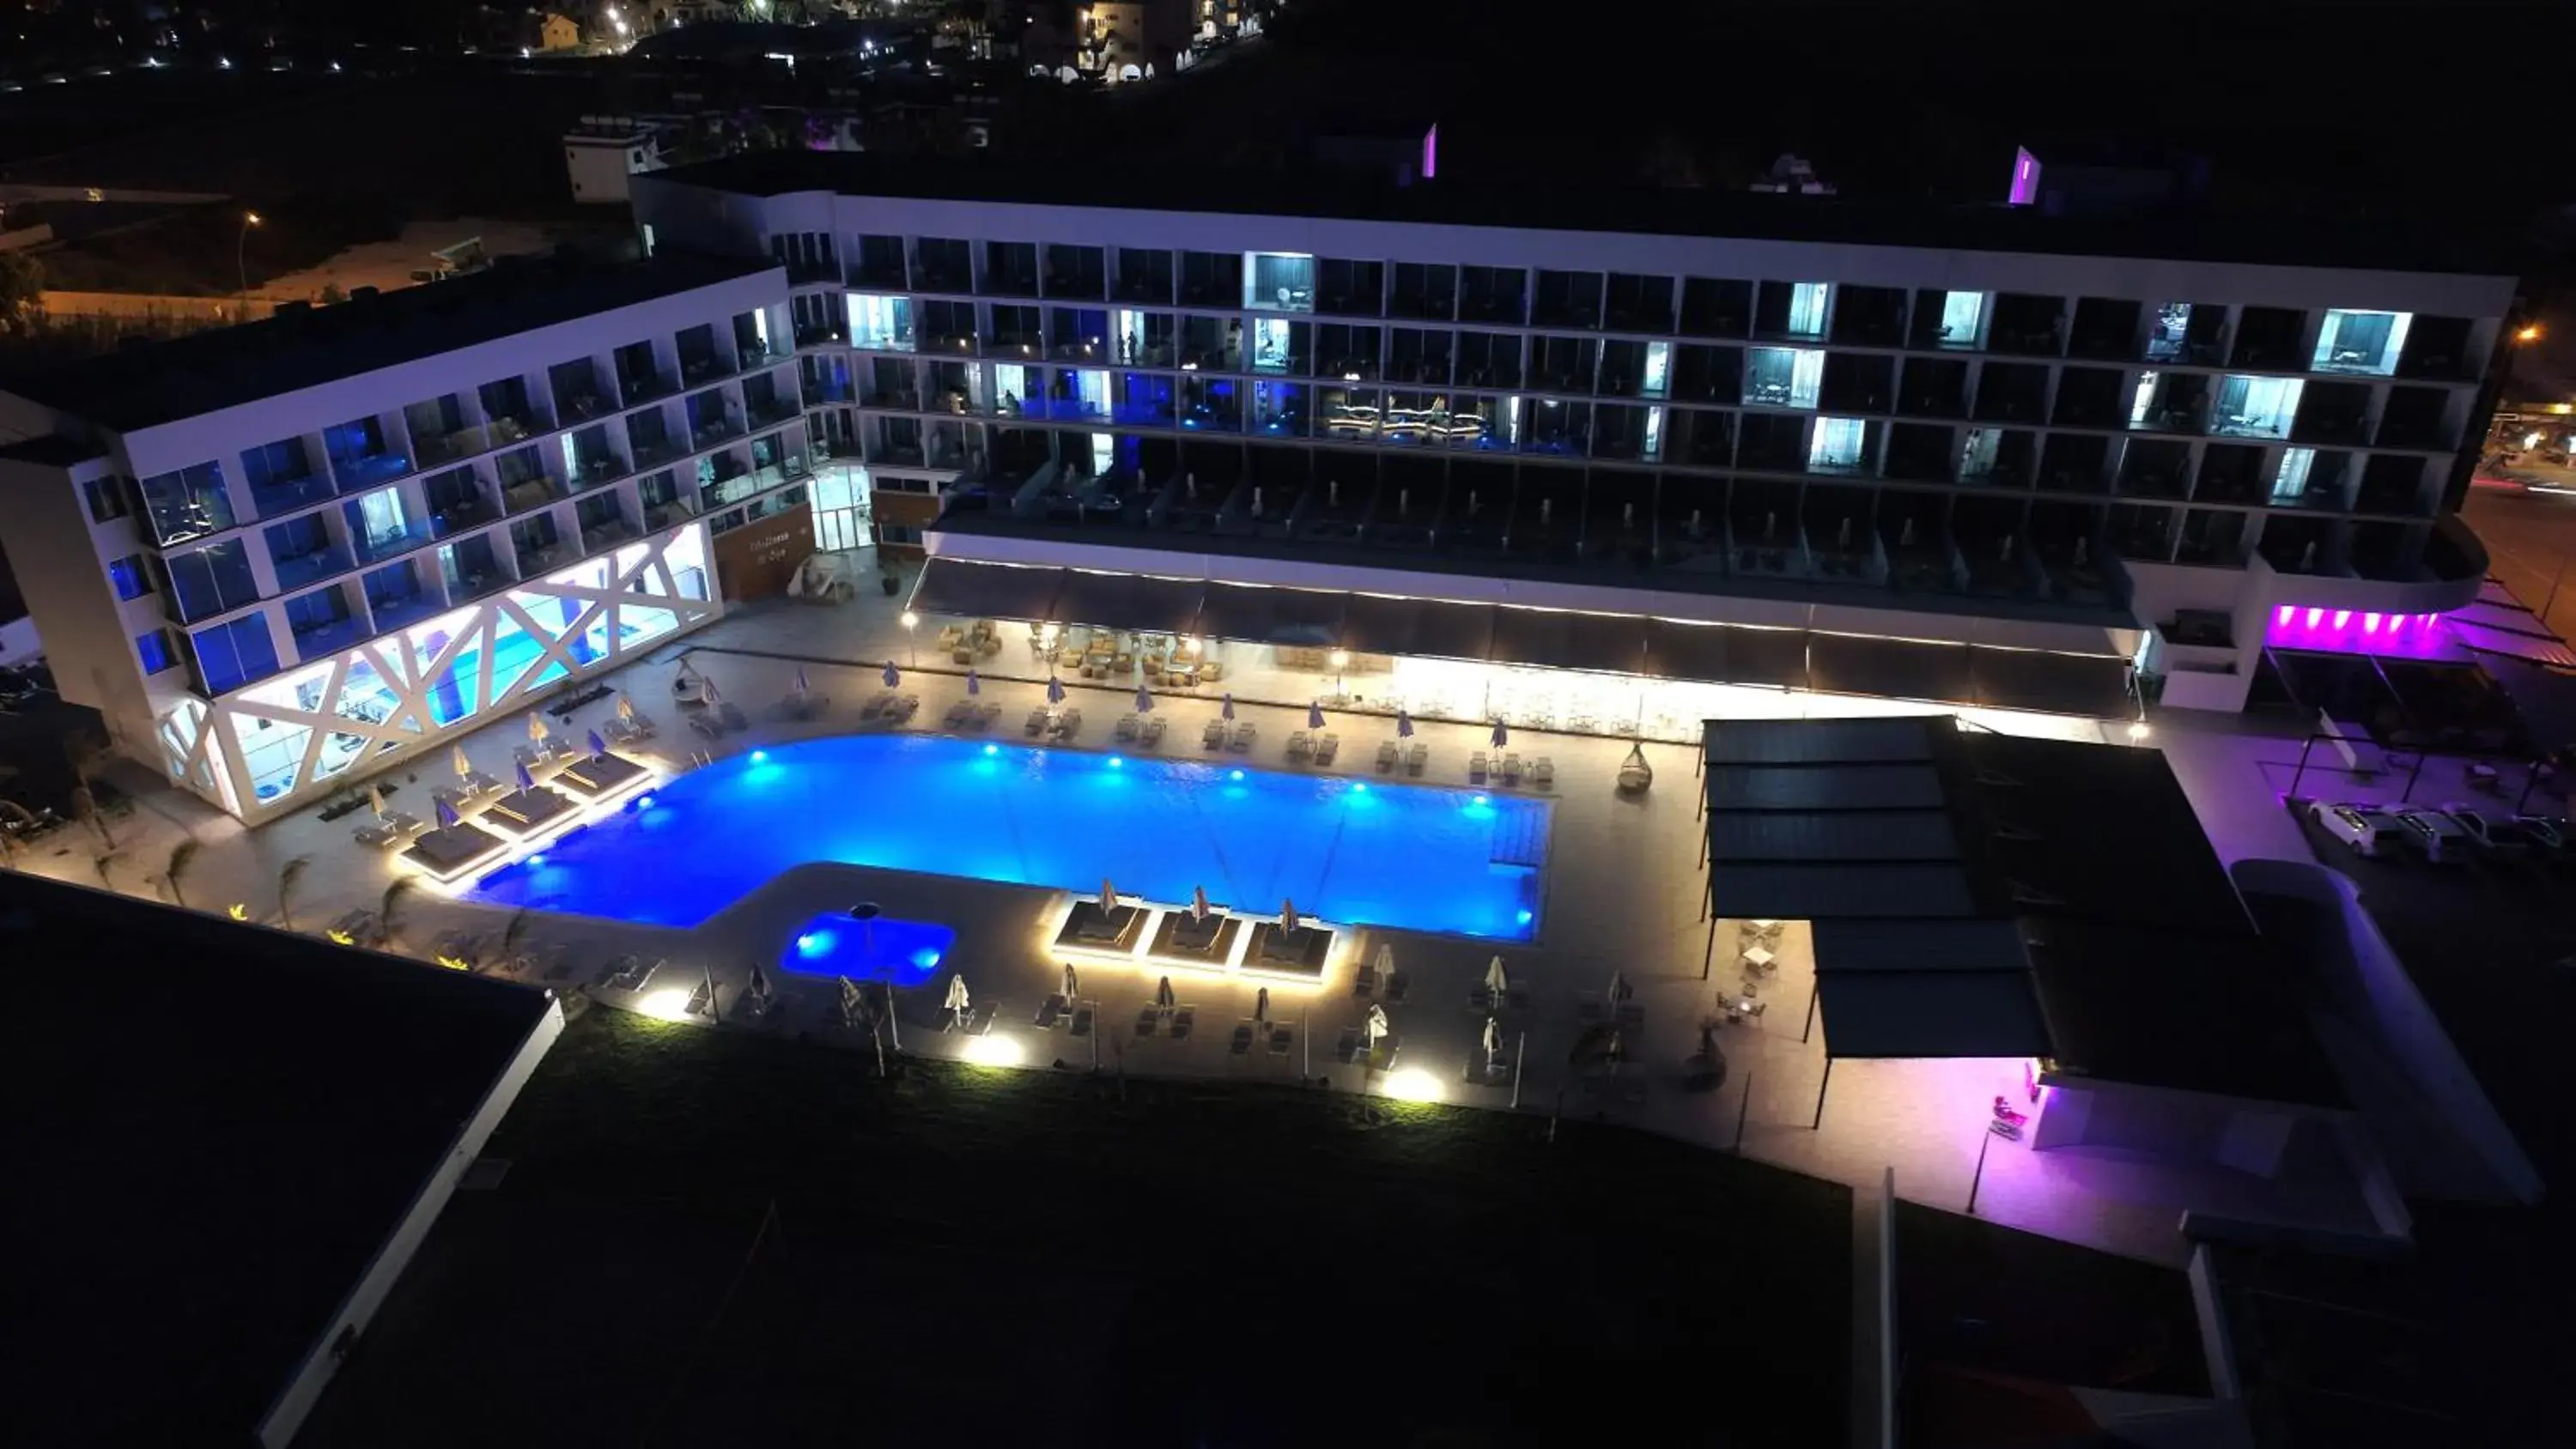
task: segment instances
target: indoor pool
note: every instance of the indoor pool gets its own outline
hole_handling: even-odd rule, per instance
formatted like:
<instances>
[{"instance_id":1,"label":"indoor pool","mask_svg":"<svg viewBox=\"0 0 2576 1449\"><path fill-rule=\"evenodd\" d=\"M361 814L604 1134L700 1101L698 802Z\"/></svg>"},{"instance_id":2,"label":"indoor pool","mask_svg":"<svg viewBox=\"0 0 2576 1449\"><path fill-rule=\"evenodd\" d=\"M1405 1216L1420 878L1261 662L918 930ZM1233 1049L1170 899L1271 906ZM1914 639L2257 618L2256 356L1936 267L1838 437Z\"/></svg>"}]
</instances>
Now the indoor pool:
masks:
<instances>
[{"instance_id":1,"label":"indoor pool","mask_svg":"<svg viewBox=\"0 0 2576 1449\"><path fill-rule=\"evenodd\" d=\"M921 735L862 735L810 742L734 757L665 782L618 812L478 881L469 899L655 924L693 926L798 864L833 862L1094 892L1105 875L1123 892L1177 904L1203 886L1212 901L1250 914L1276 912L1283 898L1323 920L1517 940L1536 934L1550 812L1546 801L1332 776L1273 773L1216 760L1160 759Z\"/></svg>"}]
</instances>

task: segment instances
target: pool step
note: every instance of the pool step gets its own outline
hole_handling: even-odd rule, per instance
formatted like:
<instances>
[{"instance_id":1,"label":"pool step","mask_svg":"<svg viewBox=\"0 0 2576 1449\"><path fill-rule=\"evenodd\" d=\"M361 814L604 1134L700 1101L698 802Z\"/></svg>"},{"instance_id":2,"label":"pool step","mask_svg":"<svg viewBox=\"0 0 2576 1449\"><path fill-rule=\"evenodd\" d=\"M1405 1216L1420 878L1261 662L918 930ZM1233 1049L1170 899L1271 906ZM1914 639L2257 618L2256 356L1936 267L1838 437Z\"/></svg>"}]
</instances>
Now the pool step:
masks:
<instances>
[{"instance_id":1,"label":"pool step","mask_svg":"<svg viewBox=\"0 0 2576 1449\"><path fill-rule=\"evenodd\" d=\"M1491 862L1500 865L1536 868L1545 866L1548 847L1549 810L1534 802L1497 799L1494 803L1496 814L1490 851Z\"/></svg>"}]
</instances>

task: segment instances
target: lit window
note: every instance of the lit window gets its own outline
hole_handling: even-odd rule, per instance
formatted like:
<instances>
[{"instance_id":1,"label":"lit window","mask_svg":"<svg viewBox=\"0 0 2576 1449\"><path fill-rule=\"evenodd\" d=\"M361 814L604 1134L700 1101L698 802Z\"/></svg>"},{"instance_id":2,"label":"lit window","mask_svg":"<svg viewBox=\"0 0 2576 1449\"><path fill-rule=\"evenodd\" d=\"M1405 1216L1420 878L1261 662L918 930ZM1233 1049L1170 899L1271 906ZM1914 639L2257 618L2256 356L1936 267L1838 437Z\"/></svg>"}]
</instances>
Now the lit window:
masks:
<instances>
[{"instance_id":1,"label":"lit window","mask_svg":"<svg viewBox=\"0 0 2576 1449\"><path fill-rule=\"evenodd\" d=\"M1749 351L1744 378L1743 401L1749 405L1803 408L1817 407L1825 353L1812 349L1756 348Z\"/></svg>"},{"instance_id":2,"label":"lit window","mask_svg":"<svg viewBox=\"0 0 2576 1449\"><path fill-rule=\"evenodd\" d=\"M173 667L178 662L165 631L156 629L136 637L135 644L143 673L148 676L163 672Z\"/></svg>"},{"instance_id":3,"label":"lit window","mask_svg":"<svg viewBox=\"0 0 2576 1449\"><path fill-rule=\"evenodd\" d=\"M2328 310L2322 323L2312 363L2313 370L2360 373L2384 376L2393 374L2411 321L2411 314L2400 313Z\"/></svg>"},{"instance_id":4,"label":"lit window","mask_svg":"<svg viewBox=\"0 0 2576 1449\"><path fill-rule=\"evenodd\" d=\"M119 600L130 600L142 597L151 592L151 584L141 555L137 554L117 559L108 565L108 576Z\"/></svg>"}]
</instances>

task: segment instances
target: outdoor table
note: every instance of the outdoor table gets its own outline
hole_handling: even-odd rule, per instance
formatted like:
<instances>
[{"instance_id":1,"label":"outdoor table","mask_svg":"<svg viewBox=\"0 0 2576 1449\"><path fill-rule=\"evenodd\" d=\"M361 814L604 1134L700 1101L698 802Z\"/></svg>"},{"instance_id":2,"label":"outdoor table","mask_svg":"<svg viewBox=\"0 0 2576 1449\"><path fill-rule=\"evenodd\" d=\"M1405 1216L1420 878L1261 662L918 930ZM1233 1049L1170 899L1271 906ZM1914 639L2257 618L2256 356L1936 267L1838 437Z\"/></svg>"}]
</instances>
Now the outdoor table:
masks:
<instances>
[{"instance_id":1,"label":"outdoor table","mask_svg":"<svg viewBox=\"0 0 2576 1449\"><path fill-rule=\"evenodd\" d=\"M1744 950L1741 954L1740 960L1745 969L1757 975L1768 973L1773 967L1776 961L1775 953L1765 947L1757 945Z\"/></svg>"}]
</instances>

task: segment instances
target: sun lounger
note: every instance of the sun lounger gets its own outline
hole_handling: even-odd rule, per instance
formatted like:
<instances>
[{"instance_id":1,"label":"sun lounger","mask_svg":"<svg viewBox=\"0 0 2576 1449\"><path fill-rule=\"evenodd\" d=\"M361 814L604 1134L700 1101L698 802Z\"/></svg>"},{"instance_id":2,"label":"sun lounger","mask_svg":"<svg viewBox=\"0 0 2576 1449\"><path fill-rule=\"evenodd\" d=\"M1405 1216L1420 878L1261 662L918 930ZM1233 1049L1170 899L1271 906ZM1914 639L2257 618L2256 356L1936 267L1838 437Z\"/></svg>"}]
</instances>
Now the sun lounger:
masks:
<instances>
[{"instance_id":1,"label":"sun lounger","mask_svg":"<svg viewBox=\"0 0 2576 1449\"><path fill-rule=\"evenodd\" d=\"M1374 994L1379 984L1379 974L1373 965L1363 964L1358 969L1354 982L1353 994L1355 998L1365 998Z\"/></svg>"},{"instance_id":2,"label":"sun lounger","mask_svg":"<svg viewBox=\"0 0 2576 1449\"><path fill-rule=\"evenodd\" d=\"M1337 733L1327 732L1318 737L1314 746L1314 762L1319 765L1327 765L1332 764L1338 752L1339 740Z\"/></svg>"},{"instance_id":3,"label":"sun lounger","mask_svg":"<svg viewBox=\"0 0 2576 1449\"><path fill-rule=\"evenodd\" d=\"M1530 781L1536 787L1542 789L1553 788L1554 770L1551 757L1539 756L1532 759L1530 767Z\"/></svg>"},{"instance_id":4,"label":"sun lounger","mask_svg":"<svg viewBox=\"0 0 2576 1449\"><path fill-rule=\"evenodd\" d=\"M1508 785L1517 785L1522 777L1523 769L1521 758L1517 752L1504 754L1501 762L1500 773L1503 782Z\"/></svg>"},{"instance_id":5,"label":"sun lounger","mask_svg":"<svg viewBox=\"0 0 2576 1449\"><path fill-rule=\"evenodd\" d=\"M1059 740L1071 741L1079 732L1082 721L1082 714L1079 708L1066 709L1057 721L1056 734Z\"/></svg>"},{"instance_id":6,"label":"sun lounger","mask_svg":"<svg viewBox=\"0 0 2576 1449\"><path fill-rule=\"evenodd\" d=\"M1135 1021L1134 1034L1137 1038L1147 1038L1153 1036L1160 1024L1161 1014L1159 1007L1148 1006L1140 1009Z\"/></svg>"},{"instance_id":7,"label":"sun lounger","mask_svg":"<svg viewBox=\"0 0 2576 1449\"><path fill-rule=\"evenodd\" d=\"M1386 999L1390 1005L1399 1005L1404 1003L1409 992L1410 980L1408 973L1400 970L1388 974L1386 985Z\"/></svg>"},{"instance_id":8,"label":"sun lounger","mask_svg":"<svg viewBox=\"0 0 2576 1449\"><path fill-rule=\"evenodd\" d=\"M1468 769L1468 778L1473 783L1484 783L1488 776L1488 759L1485 753L1479 751L1471 754Z\"/></svg>"},{"instance_id":9,"label":"sun lounger","mask_svg":"<svg viewBox=\"0 0 2576 1449\"><path fill-rule=\"evenodd\" d=\"M1234 752L1247 752L1252 748L1256 733L1254 725L1248 721L1236 723L1229 741L1229 748Z\"/></svg>"},{"instance_id":10,"label":"sun lounger","mask_svg":"<svg viewBox=\"0 0 2576 1449\"><path fill-rule=\"evenodd\" d=\"M1400 753L1397 743L1391 739L1381 743L1376 754L1376 765L1379 773L1389 773L1397 763Z\"/></svg>"},{"instance_id":11,"label":"sun lounger","mask_svg":"<svg viewBox=\"0 0 2576 1449\"><path fill-rule=\"evenodd\" d=\"M1210 751L1221 749L1225 743L1227 731L1223 719L1213 718L1206 722L1202 734L1203 748Z\"/></svg>"},{"instance_id":12,"label":"sun lounger","mask_svg":"<svg viewBox=\"0 0 2576 1449\"><path fill-rule=\"evenodd\" d=\"M1194 1029L1195 1007L1191 1005L1183 1005L1174 1012L1170 1025L1170 1035L1176 1040L1186 1040Z\"/></svg>"},{"instance_id":13,"label":"sun lounger","mask_svg":"<svg viewBox=\"0 0 2576 1449\"><path fill-rule=\"evenodd\" d=\"M881 691L870 697L866 703L861 707L860 714L863 719L875 719L881 717L889 706L895 701L896 697L892 691Z\"/></svg>"},{"instance_id":14,"label":"sun lounger","mask_svg":"<svg viewBox=\"0 0 2576 1449\"><path fill-rule=\"evenodd\" d=\"M602 736L613 744L631 744L640 742L646 736L634 723L623 719L612 719L601 727Z\"/></svg>"},{"instance_id":15,"label":"sun lounger","mask_svg":"<svg viewBox=\"0 0 2576 1449\"><path fill-rule=\"evenodd\" d=\"M1269 1049L1272 1055L1284 1057L1290 1051L1292 1044L1292 1030L1284 1025L1272 1027L1269 1036Z\"/></svg>"},{"instance_id":16,"label":"sun lounger","mask_svg":"<svg viewBox=\"0 0 2576 1449\"><path fill-rule=\"evenodd\" d=\"M1230 1054L1236 1056L1247 1055L1252 1045L1255 1035L1255 1026L1247 1020L1233 1030L1230 1043Z\"/></svg>"},{"instance_id":17,"label":"sun lounger","mask_svg":"<svg viewBox=\"0 0 2576 1449\"><path fill-rule=\"evenodd\" d=\"M389 851L405 844L405 837L388 823L370 823L354 830L354 838L362 845L381 851Z\"/></svg>"},{"instance_id":18,"label":"sun lounger","mask_svg":"<svg viewBox=\"0 0 2576 1449\"><path fill-rule=\"evenodd\" d=\"M1132 740L1138 738L1140 731L1139 717L1131 713L1122 716L1113 730L1115 738L1123 740Z\"/></svg>"},{"instance_id":19,"label":"sun lounger","mask_svg":"<svg viewBox=\"0 0 2576 1449\"><path fill-rule=\"evenodd\" d=\"M1048 996L1037 1010L1032 1023L1040 1028L1051 1029L1065 1016L1068 1000L1060 993L1053 993Z\"/></svg>"},{"instance_id":20,"label":"sun lounger","mask_svg":"<svg viewBox=\"0 0 2576 1449\"><path fill-rule=\"evenodd\" d=\"M1424 772L1429 752L1426 744L1416 743L1411 748L1406 757L1407 774L1420 777Z\"/></svg>"},{"instance_id":21,"label":"sun lounger","mask_svg":"<svg viewBox=\"0 0 2576 1449\"><path fill-rule=\"evenodd\" d=\"M980 704L975 711L974 724L979 729L988 728L997 720L1002 712L1002 707L999 703L987 701Z\"/></svg>"},{"instance_id":22,"label":"sun lounger","mask_svg":"<svg viewBox=\"0 0 2576 1449\"><path fill-rule=\"evenodd\" d=\"M973 711L973 704L969 701L961 699L952 703L943 716L943 722L950 727L958 727L963 725Z\"/></svg>"},{"instance_id":23,"label":"sun lounger","mask_svg":"<svg viewBox=\"0 0 2576 1449\"><path fill-rule=\"evenodd\" d=\"M1158 747L1163 739L1168 723L1162 716L1150 716L1145 719L1142 729L1142 742L1149 747Z\"/></svg>"},{"instance_id":24,"label":"sun lounger","mask_svg":"<svg viewBox=\"0 0 2576 1449\"><path fill-rule=\"evenodd\" d=\"M1045 731L1049 724L1048 711L1043 707L1030 710L1025 720L1024 733L1029 736L1037 736Z\"/></svg>"},{"instance_id":25,"label":"sun lounger","mask_svg":"<svg viewBox=\"0 0 2576 1449\"><path fill-rule=\"evenodd\" d=\"M703 711L689 716L689 722L692 730L710 739L719 738L723 733L723 725L713 716Z\"/></svg>"},{"instance_id":26,"label":"sun lounger","mask_svg":"<svg viewBox=\"0 0 2576 1449\"><path fill-rule=\"evenodd\" d=\"M1068 1028L1069 1035L1078 1038L1090 1036L1093 1028L1095 1012L1092 1006L1086 1004L1078 1006L1073 1010Z\"/></svg>"},{"instance_id":27,"label":"sun lounger","mask_svg":"<svg viewBox=\"0 0 2576 1449\"><path fill-rule=\"evenodd\" d=\"M1295 761L1310 758L1313 751L1313 743L1308 733L1301 730L1291 733L1286 743L1285 755L1288 760Z\"/></svg>"}]
</instances>

